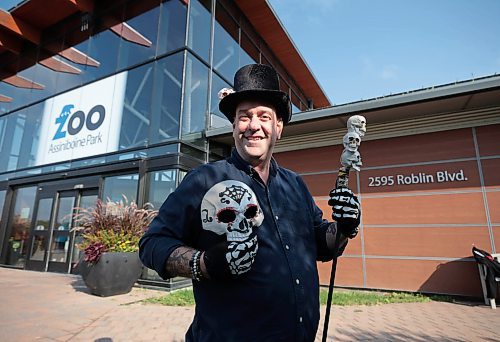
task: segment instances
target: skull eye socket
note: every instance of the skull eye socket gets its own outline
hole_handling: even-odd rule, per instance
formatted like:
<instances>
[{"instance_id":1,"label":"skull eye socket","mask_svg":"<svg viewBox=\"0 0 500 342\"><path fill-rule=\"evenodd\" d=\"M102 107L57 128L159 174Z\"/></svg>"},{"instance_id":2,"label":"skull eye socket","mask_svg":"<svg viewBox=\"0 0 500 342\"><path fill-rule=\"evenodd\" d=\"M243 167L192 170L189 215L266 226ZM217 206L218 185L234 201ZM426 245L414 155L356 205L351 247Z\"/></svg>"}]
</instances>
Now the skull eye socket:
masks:
<instances>
[{"instance_id":1,"label":"skull eye socket","mask_svg":"<svg viewBox=\"0 0 500 342\"><path fill-rule=\"evenodd\" d=\"M219 222L228 223L230 223L234 221L236 217L236 213L234 209L230 208L226 208L226 209L221 210L217 215Z\"/></svg>"},{"instance_id":2,"label":"skull eye socket","mask_svg":"<svg viewBox=\"0 0 500 342\"><path fill-rule=\"evenodd\" d=\"M244 214L245 218L249 219L253 218L257 215L258 211L258 209L257 205L249 205L246 210Z\"/></svg>"}]
</instances>

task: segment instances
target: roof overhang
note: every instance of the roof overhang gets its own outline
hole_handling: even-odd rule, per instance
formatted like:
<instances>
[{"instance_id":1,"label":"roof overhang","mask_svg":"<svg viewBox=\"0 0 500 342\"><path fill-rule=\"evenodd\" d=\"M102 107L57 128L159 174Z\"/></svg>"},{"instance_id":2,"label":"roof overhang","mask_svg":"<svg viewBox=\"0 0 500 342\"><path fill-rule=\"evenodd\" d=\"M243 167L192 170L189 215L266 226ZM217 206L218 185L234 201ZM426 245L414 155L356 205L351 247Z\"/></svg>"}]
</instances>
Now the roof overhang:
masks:
<instances>
[{"instance_id":1,"label":"roof overhang","mask_svg":"<svg viewBox=\"0 0 500 342\"><path fill-rule=\"evenodd\" d=\"M488 77L414 91L383 97L294 114L290 122L283 131L283 139L294 136L338 130L346 127L347 119L352 115L359 114L365 116L369 125L423 117L500 106L500 75ZM209 139L227 145L233 145L231 125L207 130L206 134Z\"/></svg>"},{"instance_id":2,"label":"roof overhang","mask_svg":"<svg viewBox=\"0 0 500 342\"><path fill-rule=\"evenodd\" d=\"M327 97L315 77L281 23L272 8L266 0L236 0L235 2L249 20L252 25L272 51L289 74L304 93L312 102L314 108L321 108L331 106L331 102Z\"/></svg>"},{"instance_id":3,"label":"roof overhang","mask_svg":"<svg viewBox=\"0 0 500 342\"><path fill-rule=\"evenodd\" d=\"M87 13L99 12L100 8L112 7L113 0L27 0L14 7L9 13L0 9L0 58L7 67L1 70L0 79L11 76L24 69L30 67L39 56L27 56L23 49L24 44L39 45L48 31L52 34L59 31L53 29L69 18L79 19ZM288 74L311 102L314 108L320 108L330 106L330 102L314 76L285 30L269 4L266 0L236 0L235 2L242 11L270 49L278 59ZM143 12L157 5L158 1L142 0L127 5L127 12L135 15ZM41 54L49 59L56 55L68 58L67 50L72 47L59 44L56 49L48 49ZM101 30L115 27L121 23L108 16L103 20ZM67 68L52 60L47 63L53 66L57 64L57 71L67 72ZM131 38L124 35L124 39L131 39L139 44L144 44L143 40L137 34ZM133 30L124 30L120 29L119 32L131 34ZM72 46L76 45L79 41L72 41ZM23 61L19 61L19 56L23 57ZM138 9L130 10L133 6ZM188 4L187 0L181 1ZM81 39L86 38L82 34Z\"/></svg>"}]
</instances>

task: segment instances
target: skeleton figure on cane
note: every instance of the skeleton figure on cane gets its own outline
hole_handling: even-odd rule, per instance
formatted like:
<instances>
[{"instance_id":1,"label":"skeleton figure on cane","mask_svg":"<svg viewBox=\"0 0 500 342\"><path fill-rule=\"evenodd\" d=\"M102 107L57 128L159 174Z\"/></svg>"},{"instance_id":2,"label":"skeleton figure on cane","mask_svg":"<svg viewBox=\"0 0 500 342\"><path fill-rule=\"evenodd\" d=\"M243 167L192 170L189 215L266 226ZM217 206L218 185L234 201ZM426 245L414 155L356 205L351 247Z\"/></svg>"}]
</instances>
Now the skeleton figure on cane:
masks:
<instances>
[{"instance_id":1,"label":"skeleton figure on cane","mask_svg":"<svg viewBox=\"0 0 500 342\"><path fill-rule=\"evenodd\" d=\"M348 131L343 138L343 143L344 149L341 155L340 161L341 165L336 182L336 187L330 193L330 198L329 203L333 208L332 218L335 220L344 219L343 227L337 223L337 228L342 234L351 239L355 237L359 233L360 215L360 204L356 196L352 196L352 192L348 187L349 173L351 169L359 172L362 165L361 157L358 149L361 142L361 138L366 134L366 118L360 115L354 115L349 118L347 122L347 127ZM332 261L332 268L324 323L323 336L322 342L326 342L333 292L333 288L337 264L337 256ZM340 238L341 234L337 234L334 245L334 250L338 249L340 245Z\"/></svg>"}]
</instances>

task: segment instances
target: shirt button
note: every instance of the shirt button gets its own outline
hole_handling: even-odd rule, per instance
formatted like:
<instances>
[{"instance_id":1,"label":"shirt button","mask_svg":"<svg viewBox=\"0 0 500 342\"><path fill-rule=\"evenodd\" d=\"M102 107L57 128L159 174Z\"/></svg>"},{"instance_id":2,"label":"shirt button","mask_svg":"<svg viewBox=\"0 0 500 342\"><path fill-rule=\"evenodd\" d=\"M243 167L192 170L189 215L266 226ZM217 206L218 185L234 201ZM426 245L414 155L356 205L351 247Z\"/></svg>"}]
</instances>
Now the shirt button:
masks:
<instances>
[{"instance_id":1,"label":"shirt button","mask_svg":"<svg viewBox=\"0 0 500 342\"><path fill-rule=\"evenodd\" d=\"M290 249L289 245L285 245L285 247L288 251Z\"/></svg>"},{"instance_id":2,"label":"shirt button","mask_svg":"<svg viewBox=\"0 0 500 342\"><path fill-rule=\"evenodd\" d=\"M275 218L277 220L280 218L276 215Z\"/></svg>"},{"instance_id":3,"label":"shirt button","mask_svg":"<svg viewBox=\"0 0 500 342\"><path fill-rule=\"evenodd\" d=\"M296 282L297 285L301 283L300 282L298 278L297 277Z\"/></svg>"},{"instance_id":4,"label":"shirt button","mask_svg":"<svg viewBox=\"0 0 500 342\"><path fill-rule=\"evenodd\" d=\"M301 324L303 320L302 316L300 317L299 318L299 322L301 322Z\"/></svg>"}]
</instances>

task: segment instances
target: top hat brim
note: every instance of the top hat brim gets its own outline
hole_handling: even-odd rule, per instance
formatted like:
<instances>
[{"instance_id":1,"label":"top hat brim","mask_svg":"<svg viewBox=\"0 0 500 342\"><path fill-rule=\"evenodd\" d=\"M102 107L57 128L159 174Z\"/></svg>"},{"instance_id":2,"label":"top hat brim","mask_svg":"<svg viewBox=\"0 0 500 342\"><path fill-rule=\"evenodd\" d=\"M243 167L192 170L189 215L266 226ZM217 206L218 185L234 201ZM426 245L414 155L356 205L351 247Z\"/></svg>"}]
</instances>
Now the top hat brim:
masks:
<instances>
[{"instance_id":1,"label":"top hat brim","mask_svg":"<svg viewBox=\"0 0 500 342\"><path fill-rule=\"evenodd\" d=\"M254 100L258 101L260 100L274 106L276 111L277 117L282 119L284 124L286 124L290 121L292 113L289 98L287 94L281 91L273 90L244 90L232 93L224 97L219 104L219 109L228 119L232 124L234 120L236 108L240 102L247 100Z\"/></svg>"}]
</instances>

